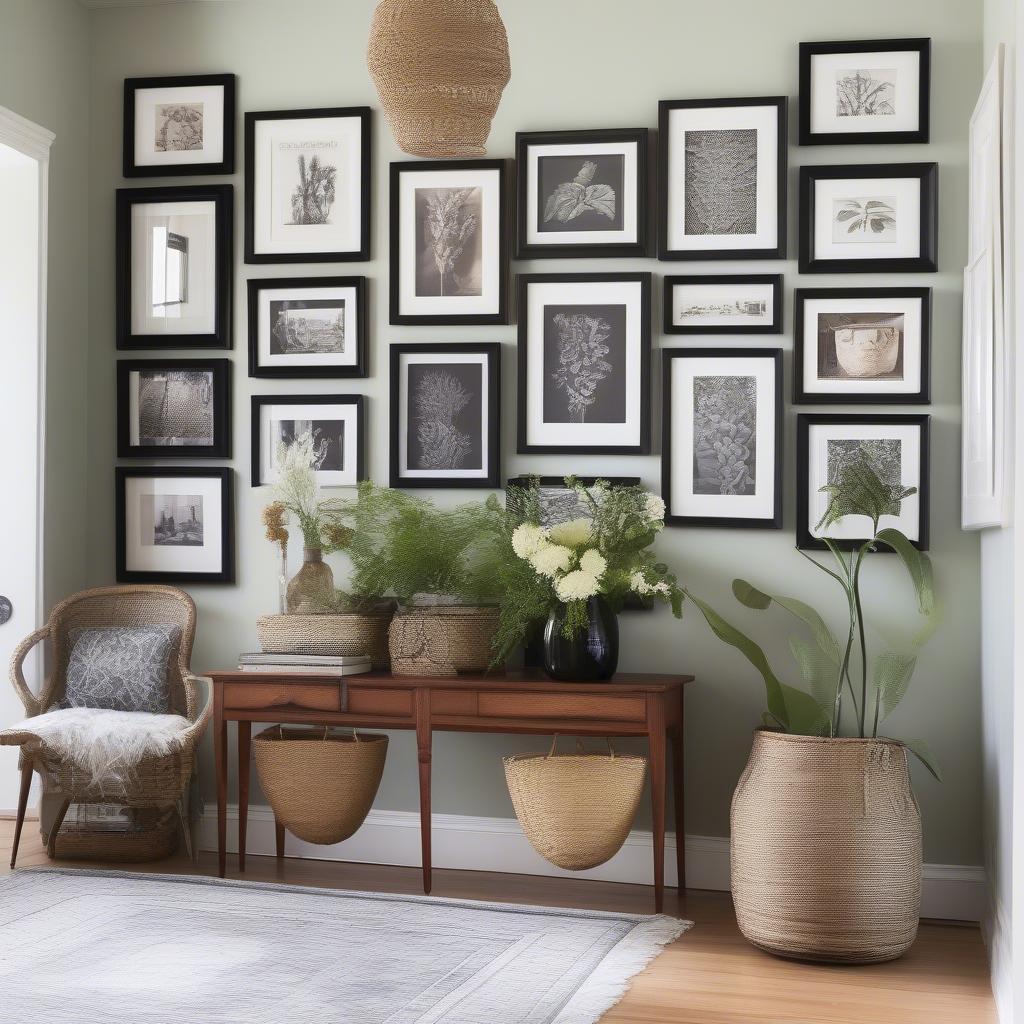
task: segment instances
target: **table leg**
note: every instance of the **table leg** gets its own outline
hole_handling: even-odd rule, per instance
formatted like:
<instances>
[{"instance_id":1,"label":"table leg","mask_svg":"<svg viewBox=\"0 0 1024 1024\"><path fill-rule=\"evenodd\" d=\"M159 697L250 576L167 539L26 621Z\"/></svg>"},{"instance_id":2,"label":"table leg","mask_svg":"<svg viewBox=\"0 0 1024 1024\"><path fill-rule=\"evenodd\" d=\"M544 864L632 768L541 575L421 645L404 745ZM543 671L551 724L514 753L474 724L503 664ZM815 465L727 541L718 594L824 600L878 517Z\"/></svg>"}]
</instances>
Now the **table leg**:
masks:
<instances>
[{"instance_id":1,"label":"table leg","mask_svg":"<svg viewBox=\"0 0 1024 1024\"><path fill-rule=\"evenodd\" d=\"M223 714L223 696L222 687L218 685L215 687L214 706L214 749L217 801L218 857L218 866L219 876L223 878L226 873L226 810L227 788L227 727Z\"/></svg>"},{"instance_id":2,"label":"table leg","mask_svg":"<svg viewBox=\"0 0 1024 1024\"><path fill-rule=\"evenodd\" d=\"M649 694L647 704L647 715L652 807L653 863L655 898L655 913L661 913L663 908L666 789L666 735L663 694Z\"/></svg>"},{"instance_id":3,"label":"table leg","mask_svg":"<svg viewBox=\"0 0 1024 1024\"><path fill-rule=\"evenodd\" d=\"M285 848L285 827L275 817L276 858L279 860L283 859Z\"/></svg>"},{"instance_id":4,"label":"table leg","mask_svg":"<svg viewBox=\"0 0 1024 1024\"><path fill-rule=\"evenodd\" d=\"M237 724L238 770L238 863L240 873L245 871L247 824L250 776L251 722L240 720Z\"/></svg>"},{"instance_id":5,"label":"table leg","mask_svg":"<svg viewBox=\"0 0 1024 1024\"><path fill-rule=\"evenodd\" d=\"M423 886L424 894L429 894L432 886L431 843L431 753L432 733L430 719L430 691L424 688L416 690L416 729L419 776Z\"/></svg>"},{"instance_id":6,"label":"table leg","mask_svg":"<svg viewBox=\"0 0 1024 1024\"><path fill-rule=\"evenodd\" d=\"M672 738L673 796L675 823L677 879L677 890L681 895L686 887L685 862L685 824L684 801L684 769L683 765L684 751L682 723L680 723Z\"/></svg>"}]
</instances>

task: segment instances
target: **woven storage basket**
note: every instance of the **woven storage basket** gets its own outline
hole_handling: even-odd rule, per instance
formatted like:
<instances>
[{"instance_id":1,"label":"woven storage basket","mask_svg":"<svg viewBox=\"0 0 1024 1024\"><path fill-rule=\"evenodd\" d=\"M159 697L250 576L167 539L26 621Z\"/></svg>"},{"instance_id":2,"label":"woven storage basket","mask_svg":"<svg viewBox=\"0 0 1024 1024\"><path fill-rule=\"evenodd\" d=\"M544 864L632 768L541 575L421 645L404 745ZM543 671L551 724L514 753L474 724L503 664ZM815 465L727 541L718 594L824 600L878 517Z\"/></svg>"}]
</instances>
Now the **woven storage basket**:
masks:
<instances>
[{"instance_id":1,"label":"woven storage basket","mask_svg":"<svg viewBox=\"0 0 1024 1024\"><path fill-rule=\"evenodd\" d=\"M438 606L421 609L411 609L395 616L388 631L392 673L400 675L448 675L462 671L481 671L487 668L493 656L491 644L499 623L499 611L496 607Z\"/></svg>"},{"instance_id":2,"label":"woven storage basket","mask_svg":"<svg viewBox=\"0 0 1024 1024\"><path fill-rule=\"evenodd\" d=\"M515 755L504 759L506 780L517 817L529 841L541 856L557 866L570 870L583 870L605 863L621 848L630 831L641 796L647 760L643 756L615 754L609 745L609 753L586 753L578 739L576 754L555 754L556 737L548 754Z\"/></svg>"},{"instance_id":3,"label":"woven storage basket","mask_svg":"<svg viewBox=\"0 0 1024 1024\"><path fill-rule=\"evenodd\" d=\"M766 950L787 957L829 962L868 963L894 959L906 951L916 938L919 913L922 859L920 813L911 788L905 748L893 741L877 739L830 739L757 731L747 766L733 797L731 815L732 894L739 926L746 939Z\"/></svg>"},{"instance_id":4,"label":"woven storage basket","mask_svg":"<svg viewBox=\"0 0 1024 1024\"><path fill-rule=\"evenodd\" d=\"M369 655L374 668L386 669L389 665L388 644L388 629L393 613L389 610L384 612L310 615L267 615L257 619L257 631L262 651L266 653L347 656Z\"/></svg>"},{"instance_id":5,"label":"woven storage basket","mask_svg":"<svg viewBox=\"0 0 1024 1024\"><path fill-rule=\"evenodd\" d=\"M275 726L257 735L253 742L255 761L260 782L279 824L301 839L314 844L333 844L349 838L362 824L370 810L381 779L388 743L388 736L354 733L350 736L331 735L327 729L305 728L291 729Z\"/></svg>"},{"instance_id":6,"label":"woven storage basket","mask_svg":"<svg viewBox=\"0 0 1024 1024\"><path fill-rule=\"evenodd\" d=\"M93 820L81 822L65 820L57 834L55 853L56 859L93 860L135 863L165 859L175 851L180 828L176 810L172 808L138 808L132 810L132 821L128 823ZM40 833L45 845L49 837L41 829Z\"/></svg>"}]
</instances>

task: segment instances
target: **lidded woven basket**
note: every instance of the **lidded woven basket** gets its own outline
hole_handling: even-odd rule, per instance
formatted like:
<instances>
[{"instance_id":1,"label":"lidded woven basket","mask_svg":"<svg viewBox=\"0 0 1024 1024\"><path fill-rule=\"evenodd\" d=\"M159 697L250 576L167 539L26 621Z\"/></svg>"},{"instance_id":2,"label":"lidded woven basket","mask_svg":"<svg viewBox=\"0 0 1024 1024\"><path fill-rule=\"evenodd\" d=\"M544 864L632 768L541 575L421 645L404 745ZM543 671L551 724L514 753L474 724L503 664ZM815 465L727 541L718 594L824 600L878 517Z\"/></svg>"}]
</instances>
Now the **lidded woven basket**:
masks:
<instances>
[{"instance_id":1,"label":"lidded woven basket","mask_svg":"<svg viewBox=\"0 0 1024 1024\"><path fill-rule=\"evenodd\" d=\"M410 609L396 614L389 627L389 646L392 672L397 675L445 676L460 672L482 671L488 667L493 655L491 644L499 623L499 608L487 606L438 606Z\"/></svg>"},{"instance_id":2,"label":"lidded woven basket","mask_svg":"<svg viewBox=\"0 0 1024 1024\"><path fill-rule=\"evenodd\" d=\"M264 615L257 619L257 633L263 653L335 656L369 656L374 669L386 669L389 663L388 644L388 628L391 621L392 610L378 612L301 615L297 614Z\"/></svg>"}]
</instances>

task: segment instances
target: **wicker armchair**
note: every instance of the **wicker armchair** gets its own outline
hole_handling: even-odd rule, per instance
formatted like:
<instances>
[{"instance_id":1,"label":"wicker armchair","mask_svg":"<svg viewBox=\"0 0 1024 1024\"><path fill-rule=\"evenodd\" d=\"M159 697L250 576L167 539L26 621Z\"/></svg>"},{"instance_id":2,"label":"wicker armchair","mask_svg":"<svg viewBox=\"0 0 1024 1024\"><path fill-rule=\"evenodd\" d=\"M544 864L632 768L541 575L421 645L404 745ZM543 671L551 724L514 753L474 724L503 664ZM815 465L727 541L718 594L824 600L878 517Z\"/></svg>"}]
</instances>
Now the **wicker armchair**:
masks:
<instances>
[{"instance_id":1,"label":"wicker armchair","mask_svg":"<svg viewBox=\"0 0 1024 1024\"><path fill-rule=\"evenodd\" d=\"M178 745L169 754L145 759L113 792L108 781L101 789L92 778L73 765L59 759L32 732L7 733L0 742L21 747L21 783L11 862L14 868L34 769L40 773L45 792L59 794L63 799L48 836L48 853L54 856L56 839L70 803L114 802L135 808L177 808L187 848L191 857L191 836L183 799L193 768L196 748L210 716L211 703L205 682L191 673L189 665L195 633L196 609L191 597L176 588L153 585L132 585L92 589L75 594L54 607L47 623L24 640L15 650L10 667L11 680L29 718L46 712L62 699L71 645L69 634L72 629L164 624L180 626L180 640L170 656L167 675L171 711L188 719L191 725L181 733ZM27 655L38 642L50 640L53 665L37 697L25 682L23 667Z\"/></svg>"}]
</instances>

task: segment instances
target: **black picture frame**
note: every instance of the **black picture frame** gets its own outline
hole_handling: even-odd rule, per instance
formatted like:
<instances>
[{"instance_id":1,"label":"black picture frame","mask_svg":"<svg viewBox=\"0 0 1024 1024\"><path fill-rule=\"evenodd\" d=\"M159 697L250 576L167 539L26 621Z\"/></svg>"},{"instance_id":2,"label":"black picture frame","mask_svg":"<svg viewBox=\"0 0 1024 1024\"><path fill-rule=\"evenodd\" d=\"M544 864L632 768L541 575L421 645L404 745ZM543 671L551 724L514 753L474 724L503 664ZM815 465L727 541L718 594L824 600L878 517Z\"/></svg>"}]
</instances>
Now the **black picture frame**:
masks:
<instances>
[{"instance_id":1,"label":"black picture frame","mask_svg":"<svg viewBox=\"0 0 1024 1024\"><path fill-rule=\"evenodd\" d=\"M232 174L235 172L236 98L236 76L232 74L212 74L208 75L168 76L126 78L124 82L123 105L123 178ZM135 134L136 92L143 89L176 88L193 86L220 86L224 91L223 130L223 159L219 161L185 164L138 165L135 161Z\"/></svg>"},{"instance_id":2,"label":"black picture frame","mask_svg":"<svg viewBox=\"0 0 1024 1024\"><path fill-rule=\"evenodd\" d=\"M797 486L796 547L801 550L828 550L826 543L811 534L808 512L809 488L809 439L810 427L816 425L872 425L881 424L916 425L920 432L920 463L918 491L919 501L919 539L910 541L920 551L928 551L930 528L930 462L929 457L930 435L930 415L923 414L800 413L797 417ZM834 539L839 550L852 551L868 538L867 532L862 539ZM891 551L886 546L879 546L879 551Z\"/></svg>"},{"instance_id":3,"label":"black picture frame","mask_svg":"<svg viewBox=\"0 0 1024 1024\"><path fill-rule=\"evenodd\" d=\"M516 194L516 257L520 259L549 258L589 258L642 257L648 255L648 226L649 216L647 199L649 188L649 130L645 128L517 132L515 138ZM632 143L636 148L636 182L635 213L638 239L634 242L617 242L540 244L527 242L529 218L535 213L528 204L528 164L531 146L569 146L587 144Z\"/></svg>"},{"instance_id":4,"label":"black picture frame","mask_svg":"<svg viewBox=\"0 0 1024 1024\"><path fill-rule=\"evenodd\" d=\"M244 262L248 264L333 263L368 261L371 257L371 183L372 109L365 106L268 111L251 111L244 114L245 189L244 234ZM261 121L281 121L309 119L314 118L354 118L360 121L360 224L358 248L344 251L318 252L255 252L256 157L255 148L256 124Z\"/></svg>"},{"instance_id":5,"label":"black picture frame","mask_svg":"<svg viewBox=\"0 0 1024 1024\"><path fill-rule=\"evenodd\" d=\"M158 467L115 467L115 578L118 583L180 583L189 584L212 583L231 584L235 581L234 521L234 499L233 470L226 467L203 467L162 466ZM221 569L216 572L188 572L128 570L126 564L127 517L126 512L126 480L133 477L150 478L183 477L220 479L221 489L221 520L220 525L222 558Z\"/></svg>"},{"instance_id":6,"label":"black picture frame","mask_svg":"<svg viewBox=\"0 0 1024 1024\"><path fill-rule=\"evenodd\" d=\"M484 326L489 325L504 325L508 323L508 295L510 268L509 209L509 161L502 159L475 159L473 160L399 161L390 163L389 194L389 320L392 325ZM414 314L401 312L401 284L400 269L403 256L401 242L400 191L402 175L446 171L497 171L499 192L498 258L498 307L493 313L475 314Z\"/></svg>"},{"instance_id":7,"label":"black picture frame","mask_svg":"<svg viewBox=\"0 0 1024 1024\"><path fill-rule=\"evenodd\" d=\"M910 162L908 163L808 166L800 167L799 186L800 221L799 236L799 273L883 273L924 271L937 272L938 220L938 164L933 162ZM868 179L915 178L920 182L920 210L919 255L915 257L860 259L831 259L816 257L814 244L815 186L819 180L840 179Z\"/></svg>"},{"instance_id":8,"label":"black picture frame","mask_svg":"<svg viewBox=\"0 0 1024 1024\"><path fill-rule=\"evenodd\" d=\"M799 47L799 142L801 146L822 145L925 143L929 141L931 39L915 38L844 41L800 42ZM812 132L811 127L813 87L812 74L813 57L819 55L868 52L918 52L919 61L918 126L916 130L893 132Z\"/></svg>"},{"instance_id":9,"label":"black picture frame","mask_svg":"<svg viewBox=\"0 0 1024 1024\"><path fill-rule=\"evenodd\" d=\"M909 287L795 289L794 294L794 345L793 404L862 404L883 405L926 404L930 402L931 378L931 347L932 291L930 287L908 286ZM916 392L885 393L823 392L808 392L804 390L805 332L805 304L807 300L822 299L846 299L869 300L874 298L919 300L921 304L921 388Z\"/></svg>"},{"instance_id":10,"label":"black picture frame","mask_svg":"<svg viewBox=\"0 0 1024 1024\"><path fill-rule=\"evenodd\" d=\"M663 306L663 332L667 334L694 335L781 334L783 329L783 274L751 275L666 275L664 279ZM685 326L673 324L673 292L676 286L710 284L739 285L747 284L772 285L773 318L770 324L746 326L740 325L717 325Z\"/></svg>"},{"instance_id":11,"label":"black picture frame","mask_svg":"<svg viewBox=\"0 0 1024 1024\"><path fill-rule=\"evenodd\" d=\"M652 334L651 322L652 274L648 272L609 272L605 273L585 273L519 274L517 285L518 324L517 333L517 453L522 454L600 454L649 455L651 443L651 406L650 397ZM613 283L639 283L641 287L640 302L640 410L639 417L640 436L638 444L617 446L601 445L558 445L532 444L528 443L528 394L527 390L529 359L528 294L531 286L537 284Z\"/></svg>"},{"instance_id":12,"label":"black picture frame","mask_svg":"<svg viewBox=\"0 0 1024 1024\"><path fill-rule=\"evenodd\" d=\"M666 508L665 525L680 525L716 527L740 529L783 529L783 472L784 466L783 407L783 350L776 348L675 348L663 350L662 381L662 495ZM773 507L771 516L758 518L692 515L672 511L673 408L672 362L677 359L710 358L723 360L740 359L764 359L772 361L774 374L773 397L775 406L774 423Z\"/></svg>"},{"instance_id":13,"label":"black picture frame","mask_svg":"<svg viewBox=\"0 0 1024 1024\"><path fill-rule=\"evenodd\" d=\"M763 97L665 100L659 101L658 180L658 259L664 261L709 260L784 259L786 255L787 233L788 157L788 99L784 96ZM671 182L669 159L670 137L670 115L673 110L685 109L745 107L752 106L773 106L777 108L777 178L776 201L776 246L763 248L705 249L670 249L668 226L668 192Z\"/></svg>"},{"instance_id":14,"label":"black picture frame","mask_svg":"<svg viewBox=\"0 0 1024 1024\"><path fill-rule=\"evenodd\" d=\"M118 360L116 364L117 422L117 458L146 458L150 459L191 458L229 459L231 455L231 362L226 359L192 359L161 358L149 360ZM212 373L213 431L213 445L131 445L130 378L132 372L154 369L193 371L206 371Z\"/></svg>"}]
</instances>

